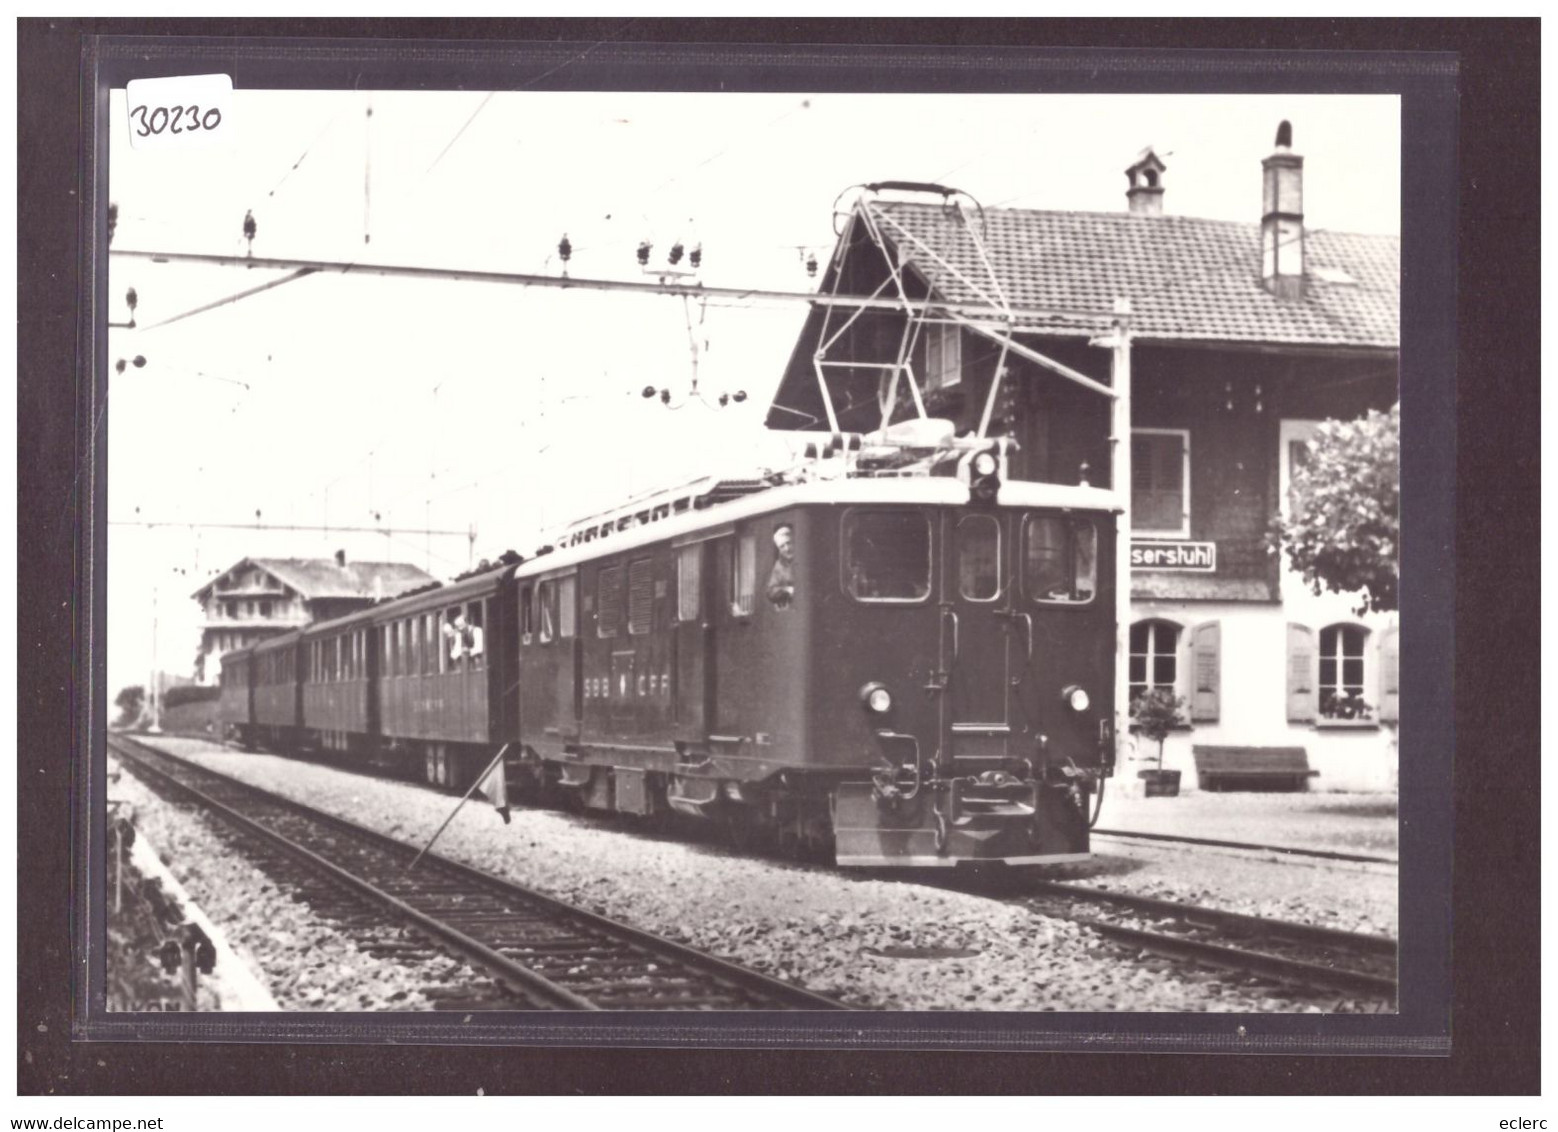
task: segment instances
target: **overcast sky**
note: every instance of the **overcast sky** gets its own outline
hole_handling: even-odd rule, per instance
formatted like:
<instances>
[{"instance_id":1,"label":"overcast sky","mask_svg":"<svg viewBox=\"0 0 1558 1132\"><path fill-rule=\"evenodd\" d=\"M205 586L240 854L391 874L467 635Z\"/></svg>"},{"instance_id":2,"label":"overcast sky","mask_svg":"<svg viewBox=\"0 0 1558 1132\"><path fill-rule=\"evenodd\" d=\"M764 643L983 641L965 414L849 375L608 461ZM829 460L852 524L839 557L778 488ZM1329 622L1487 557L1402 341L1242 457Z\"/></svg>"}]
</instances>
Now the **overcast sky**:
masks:
<instances>
[{"instance_id":1,"label":"overcast sky","mask_svg":"<svg viewBox=\"0 0 1558 1132\"><path fill-rule=\"evenodd\" d=\"M1389 96L921 96L287 92L238 92L232 114L237 143L230 151L181 154L130 149L122 90L111 98L111 197L121 209L114 248L242 254L245 211L257 219L254 255L558 274L557 239L570 236L573 277L644 280L634 249L647 238L658 266L673 242L703 245L705 285L806 290L805 255L832 249L834 201L853 184L889 179L935 181L962 188L988 207L1123 211L1126 166L1150 143L1167 162L1165 213L1258 222L1261 167L1281 119L1293 121L1295 151L1304 156L1307 226L1389 234L1399 230L1399 100ZM175 528L111 527L109 570L109 692L148 671L152 592L158 593L160 666L187 673L198 643L198 609L187 595L243 555L408 560L444 578L508 547L530 554L547 529L636 491L781 455L760 425L805 311L799 304L689 307L677 298L319 274L159 329L113 330L109 358L147 358L110 382L110 518L175 521ZM278 273L114 260L110 272L111 318L122 321L125 288L137 288L141 328L276 277ZM693 379L688 318L698 345L698 385L708 395L745 390L747 402L716 411L695 400L674 412L639 395L644 386L670 387L681 404ZM255 522L364 527L394 533L231 531L199 524ZM477 535L423 535L428 527Z\"/></svg>"}]
</instances>

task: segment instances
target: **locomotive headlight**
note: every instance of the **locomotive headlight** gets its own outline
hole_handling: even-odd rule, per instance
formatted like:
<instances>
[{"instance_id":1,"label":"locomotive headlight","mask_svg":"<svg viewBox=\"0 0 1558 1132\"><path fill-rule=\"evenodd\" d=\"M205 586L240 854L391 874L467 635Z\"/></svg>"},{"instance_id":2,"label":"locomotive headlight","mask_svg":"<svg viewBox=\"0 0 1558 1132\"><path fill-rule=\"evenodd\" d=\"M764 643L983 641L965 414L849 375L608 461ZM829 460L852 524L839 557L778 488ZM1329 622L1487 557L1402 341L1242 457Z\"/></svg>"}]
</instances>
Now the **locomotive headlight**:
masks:
<instances>
[{"instance_id":1,"label":"locomotive headlight","mask_svg":"<svg viewBox=\"0 0 1558 1132\"><path fill-rule=\"evenodd\" d=\"M870 711L877 714L885 714L892 708L892 695L885 686L877 682L871 682L862 687L859 694L862 704Z\"/></svg>"},{"instance_id":2,"label":"locomotive headlight","mask_svg":"<svg viewBox=\"0 0 1558 1132\"><path fill-rule=\"evenodd\" d=\"M1073 684L1062 691L1062 697L1071 709L1079 713L1087 710L1090 705L1090 698L1086 690Z\"/></svg>"},{"instance_id":3,"label":"locomotive headlight","mask_svg":"<svg viewBox=\"0 0 1558 1132\"><path fill-rule=\"evenodd\" d=\"M987 449L974 454L968 461L968 481L971 502L978 504L990 504L994 502L1000 487L1000 463L995 452Z\"/></svg>"}]
</instances>

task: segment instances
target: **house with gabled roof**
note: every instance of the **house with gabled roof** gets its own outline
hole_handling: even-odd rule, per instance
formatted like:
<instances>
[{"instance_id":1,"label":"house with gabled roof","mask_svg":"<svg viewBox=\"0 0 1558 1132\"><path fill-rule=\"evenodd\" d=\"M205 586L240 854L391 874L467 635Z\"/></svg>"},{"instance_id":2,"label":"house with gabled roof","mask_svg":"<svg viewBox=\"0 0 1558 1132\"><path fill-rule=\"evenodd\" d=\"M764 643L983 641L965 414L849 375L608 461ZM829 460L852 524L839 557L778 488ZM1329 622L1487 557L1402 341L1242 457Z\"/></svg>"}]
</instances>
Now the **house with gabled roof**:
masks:
<instances>
[{"instance_id":1,"label":"house with gabled roof","mask_svg":"<svg viewBox=\"0 0 1558 1132\"><path fill-rule=\"evenodd\" d=\"M332 558L320 559L246 557L220 573L191 596L203 606L202 637L195 665L199 678L215 678L223 653L248 646L291 629L345 615L380 601L437 583L436 578L408 563L348 561L343 551Z\"/></svg>"},{"instance_id":2,"label":"house with gabled roof","mask_svg":"<svg viewBox=\"0 0 1558 1132\"><path fill-rule=\"evenodd\" d=\"M1087 213L984 207L960 190L898 181L870 185L838 220L839 239L767 415L769 428L868 433L920 415L950 420L958 433L1011 437L1009 477L1116 487L1115 462L1127 469L1130 534L1129 611L1122 610L1125 703L1154 687L1185 697L1187 724L1168 741L1166 762L1194 786L1198 767L1302 758L1316 790L1391 788L1395 784L1399 638L1396 615L1358 615L1348 595L1313 595L1267 539L1272 519L1291 505L1289 482L1320 422L1390 407L1398 397L1400 262L1399 238L1307 229L1303 209L1303 161L1284 122L1275 148L1252 173L1250 223L1173 216L1166 162L1149 148L1128 167L1125 210ZM1129 446L1119 449L1117 405L1127 406Z\"/></svg>"}]
</instances>

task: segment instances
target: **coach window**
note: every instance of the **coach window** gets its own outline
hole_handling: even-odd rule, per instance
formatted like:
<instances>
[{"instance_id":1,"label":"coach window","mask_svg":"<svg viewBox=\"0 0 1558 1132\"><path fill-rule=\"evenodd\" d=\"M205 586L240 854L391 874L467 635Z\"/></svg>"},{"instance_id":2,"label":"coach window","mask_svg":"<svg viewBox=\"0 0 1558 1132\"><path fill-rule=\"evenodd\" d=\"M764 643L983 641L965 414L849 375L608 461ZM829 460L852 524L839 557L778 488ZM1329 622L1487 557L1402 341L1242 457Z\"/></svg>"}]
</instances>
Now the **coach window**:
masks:
<instances>
[{"instance_id":1,"label":"coach window","mask_svg":"<svg viewBox=\"0 0 1558 1132\"><path fill-rule=\"evenodd\" d=\"M844 555L841 565L846 591L857 600L872 602L919 602L929 596L931 573L931 531L928 517L916 511L852 511L843 518Z\"/></svg>"},{"instance_id":2,"label":"coach window","mask_svg":"<svg viewBox=\"0 0 1558 1132\"><path fill-rule=\"evenodd\" d=\"M599 573L597 607L598 611L597 628L598 636L602 638L613 638L618 635L623 613L624 581L624 567L618 566L602 569Z\"/></svg>"},{"instance_id":3,"label":"coach window","mask_svg":"<svg viewBox=\"0 0 1558 1132\"><path fill-rule=\"evenodd\" d=\"M1090 519L1030 515L1025 519L1023 547L1023 589L1029 599L1049 603L1084 603L1093 600L1097 586L1097 529Z\"/></svg>"},{"instance_id":4,"label":"coach window","mask_svg":"<svg viewBox=\"0 0 1558 1132\"><path fill-rule=\"evenodd\" d=\"M989 601L998 597L1000 590L1000 523L993 515L967 515L959 520L957 526L958 551L959 591L964 600Z\"/></svg>"},{"instance_id":5,"label":"coach window","mask_svg":"<svg viewBox=\"0 0 1558 1132\"><path fill-rule=\"evenodd\" d=\"M469 639L468 656L470 668L479 670L484 667L484 615L485 603L481 601L473 601L467 604L466 617L469 627Z\"/></svg>"},{"instance_id":6,"label":"coach window","mask_svg":"<svg viewBox=\"0 0 1558 1132\"><path fill-rule=\"evenodd\" d=\"M577 623L576 602L577 576L569 576L557 580L556 603L558 635L565 640L577 637Z\"/></svg>"}]
</instances>

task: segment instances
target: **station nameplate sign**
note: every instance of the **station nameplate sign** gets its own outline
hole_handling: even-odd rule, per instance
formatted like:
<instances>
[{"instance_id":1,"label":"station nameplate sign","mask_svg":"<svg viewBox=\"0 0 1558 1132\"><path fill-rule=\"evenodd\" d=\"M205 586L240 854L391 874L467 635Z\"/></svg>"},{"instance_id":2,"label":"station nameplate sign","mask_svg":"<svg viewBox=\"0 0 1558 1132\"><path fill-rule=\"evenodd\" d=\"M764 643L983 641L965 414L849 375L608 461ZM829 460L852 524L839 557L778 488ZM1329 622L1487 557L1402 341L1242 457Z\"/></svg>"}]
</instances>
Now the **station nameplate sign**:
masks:
<instances>
[{"instance_id":1,"label":"station nameplate sign","mask_svg":"<svg viewBox=\"0 0 1558 1132\"><path fill-rule=\"evenodd\" d=\"M1216 572L1216 542L1166 541L1155 541L1143 543L1133 543L1130 549L1130 565L1133 570L1188 571L1197 572Z\"/></svg>"}]
</instances>

